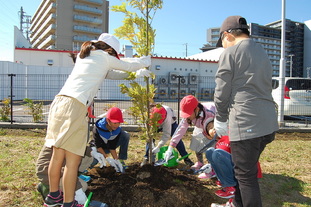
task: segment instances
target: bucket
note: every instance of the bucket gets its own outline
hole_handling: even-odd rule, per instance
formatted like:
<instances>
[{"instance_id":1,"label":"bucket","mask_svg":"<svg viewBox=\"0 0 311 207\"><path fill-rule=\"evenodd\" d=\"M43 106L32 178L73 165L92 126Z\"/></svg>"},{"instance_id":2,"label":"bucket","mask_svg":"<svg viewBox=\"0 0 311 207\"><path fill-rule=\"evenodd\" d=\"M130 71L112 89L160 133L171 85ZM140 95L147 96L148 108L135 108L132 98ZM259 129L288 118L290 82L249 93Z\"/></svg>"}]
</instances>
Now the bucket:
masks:
<instances>
[{"instance_id":1,"label":"bucket","mask_svg":"<svg viewBox=\"0 0 311 207\"><path fill-rule=\"evenodd\" d=\"M162 164L167 167L173 167L178 165L178 162L176 161L178 158L178 152L174 149L173 148L172 155L175 157L171 159L170 159L167 164L165 163L166 164ZM168 148L168 146L164 146L162 147L161 147L159 152L157 154L157 158L158 160L166 158L165 157L164 155Z\"/></svg>"}]
</instances>

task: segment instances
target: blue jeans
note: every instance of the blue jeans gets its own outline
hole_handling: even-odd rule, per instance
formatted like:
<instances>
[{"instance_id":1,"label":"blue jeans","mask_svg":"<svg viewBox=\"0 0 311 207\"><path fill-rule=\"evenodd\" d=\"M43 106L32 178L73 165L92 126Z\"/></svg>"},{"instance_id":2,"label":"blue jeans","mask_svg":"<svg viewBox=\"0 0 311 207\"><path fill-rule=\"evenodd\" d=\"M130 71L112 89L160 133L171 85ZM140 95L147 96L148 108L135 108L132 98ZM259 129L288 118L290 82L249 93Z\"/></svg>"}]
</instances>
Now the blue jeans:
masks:
<instances>
[{"instance_id":1,"label":"blue jeans","mask_svg":"<svg viewBox=\"0 0 311 207\"><path fill-rule=\"evenodd\" d=\"M206 150L206 156L207 160L208 160L217 176L217 177L221 183L222 187L229 187L236 186L236 180L234 174L234 166L232 161L231 154L224 150L220 149L216 149L212 147Z\"/></svg>"},{"instance_id":2,"label":"blue jeans","mask_svg":"<svg viewBox=\"0 0 311 207\"><path fill-rule=\"evenodd\" d=\"M188 152L187 152L184 144L182 140L180 140L176 147L176 148L181 156L184 156L188 154ZM172 125L171 130L171 136L173 135L176 130L178 126L178 125L175 121ZM147 141L146 146L146 153L144 157L147 159L148 159L149 153L149 144ZM162 129L158 130L158 132L162 131L160 130ZM155 141L154 139L153 141Z\"/></svg>"}]
</instances>

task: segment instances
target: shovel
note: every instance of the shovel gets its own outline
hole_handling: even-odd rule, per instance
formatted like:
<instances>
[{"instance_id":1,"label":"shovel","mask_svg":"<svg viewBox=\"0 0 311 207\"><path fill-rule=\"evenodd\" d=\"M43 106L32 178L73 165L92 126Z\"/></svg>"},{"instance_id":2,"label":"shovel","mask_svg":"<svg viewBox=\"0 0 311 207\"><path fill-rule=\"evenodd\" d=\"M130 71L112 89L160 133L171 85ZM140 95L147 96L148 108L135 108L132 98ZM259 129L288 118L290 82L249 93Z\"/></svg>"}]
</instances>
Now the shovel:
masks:
<instances>
[{"instance_id":1,"label":"shovel","mask_svg":"<svg viewBox=\"0 0 311 207\"><path fill-rule=\"evenodd\" d=\"M155 162L154 166L159 166L165 164L167 164L167 161L166 163L164 158L160 159L159 160ZM174 158L173 154L169 159L169 160L173 158Z\"/></svg>"},{"instance_id":2,"label":"shovel","mask_svg":"<svg viewBox=\"0 0 311 207\"><path fill-rule=\"evenodd\" d=\"M88 207L92 196L93 194L93 192L90 192L88 197L84 205L84 207Z\"/></svg>"},{"instance_id":3,"label":"shovel","mask_svg":"<svg viewBox=\"0 0 311 207\"><path fill-rule=\"evenodd\" d=\"M197 153L203 153L209 148L215 145L217 141L216 139L218 136L219 135L215 134L212 140L211 140Z\"/></svg>"},{"instance_id":4,"label":"shovel","mask_svg":"<svg viewBox=\"0 0 311 207\"><path fill-rule=\"evenodd\" d=\"M156 161L154 165L155 166L159 166L165 164L167 164L167 162L165 162L165 159L161 159L157 161ZM182 160L188 157L191 153L188 154L180 158L176 159L177 164L178 163ZM169 160L175 157L172 155Z\"/></svg>"}]
</instances>

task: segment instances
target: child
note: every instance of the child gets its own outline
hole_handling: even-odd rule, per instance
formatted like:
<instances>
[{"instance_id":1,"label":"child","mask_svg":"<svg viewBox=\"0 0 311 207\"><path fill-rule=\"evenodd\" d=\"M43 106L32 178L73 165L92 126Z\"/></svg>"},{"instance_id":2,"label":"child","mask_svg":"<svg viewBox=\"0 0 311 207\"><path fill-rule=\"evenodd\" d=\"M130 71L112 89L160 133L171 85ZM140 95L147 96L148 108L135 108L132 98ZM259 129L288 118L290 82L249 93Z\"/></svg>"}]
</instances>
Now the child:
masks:
<instances>
[{"instance_id":1,"label":"child","mask_svg":"<svg viewBox=\"0 0 311 207\"><path fill-rule=\"evenodd\" d=\"M187 131L188 127L192 125L203 130L203 134L206 136L207 135L206 128L207 124L212 120L213 120L216 112L209 109L210 108L212 109L216 107L207 107L208 104L201 104L194 96L190 95L188 95L183 98L180 103L181 113L181 117L183 118L179 124L178 127L172 137L168 149L165 153L164 158L165 156L165 161L168 161L171 156L173 149L179 142Z\"/></svg>"},{"instance_id":2,"label":"child","mask_svg":"<svg viewBox=\"0 0 311 207\"><path fill-rule=\"evenodd\" d=\"M176 122L176 117L174 113L173 109L168 106L164 105L160 106L153 106L151 110L151 116L153 116L153 114L157 113L161 115L161 119L158 122L159 126L158 127L158 132L162 131L164 133L163 134L160 141L158 142L157 146L152 149L152 153L155 154L159 152L161 147L165 145L165 144L174 133L178 125ZM176 147L182 157L188 154L188 153L185 148L185 146L182 140L180 140ZM147 142L146 147L146 152L144 160L142 164L143 166L148 160L149 150L149 146ZM189 166L193 166L193 162L188 157L184 159L185 164Z\"/></svg>"},{"instance_id":3,"label":"child","mask_svg":"<svg viewBox=\"0 0 311 207\"><path fill-rule=\"evenodd\" d=\"M111 107L108 111L105 118L102 118L96 121L95 126L93 129L93 137L95 141L96 150L100 153L107 159L109 153L111 154L115 162L120 166L126 167L125 166L124 160L126 160L128 155L128 146L130 138L130 135L120 127L120 124L124 122L122 113L120 109L116 107ZM116 148L120 146L119 155L116 153Z\"/></svg>"},{"instance_id":4,"label":"child","mask_svg":"<svg viewBox=\"0 0 311 207\"><path fill-rule=\"evenodd\" d=\"M204 179L212 178L215 174L218 180L215 182L219 186L223 188L214 193L221 198L233 198L235 194L235 187L237 183L234 172L234 165L232 161L230 143L228 136L217 137L218 140L215 147L211 147L207 149L205 153L206 157L212 168L212 171L209 173L203 173L198 176L199 178ZM211 139L215 136L216 132L214 128L214 121L210 121L207 126L208 138ZM258 178L262 178L259 162L258 164Z\"/></svg>"},{"instance_id":5,"label":"child","mask_svg":"<svg viewBox=\"0 0 311 207\"><path fill-rule=\"evenodd\" d=\"M48 147L53 147L53 153L48 171L49 177L50 191L45 200L44 206L53 206L60 205L74 207L83 205L78 204L74 199L75 190L78 167L84 154L87 142L87 133L88 127L87 114L87 110L99 88L106 76L109 70L135 71L141 68L148 67L151 63L150 57L133 58L128 62L120 60L118 56L119 48L119 42L115 37L106 33L102 33L97 41L87 41L82 44L80 52L77 57L75 66L62 89L56 96L51 105L49 115L47 132L45 145ZM64 160L66 160L63 177L63 185L64 195L59 189L59 183L61 175L61 171Z\"/></svg>"}]
</instances>

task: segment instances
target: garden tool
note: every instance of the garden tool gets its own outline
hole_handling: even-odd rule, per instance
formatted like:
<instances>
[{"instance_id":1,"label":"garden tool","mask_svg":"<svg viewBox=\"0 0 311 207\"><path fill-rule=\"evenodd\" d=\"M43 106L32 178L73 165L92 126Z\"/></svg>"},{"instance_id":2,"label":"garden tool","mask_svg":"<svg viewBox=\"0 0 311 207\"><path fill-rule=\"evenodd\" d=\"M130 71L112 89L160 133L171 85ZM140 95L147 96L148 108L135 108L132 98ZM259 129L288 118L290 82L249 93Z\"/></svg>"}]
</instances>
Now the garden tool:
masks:
<instances>
[{"instance_id":1,"label":"garden tool","mask_svg":"<svg viewBox=\"0 0 311 207\"><path fill-rule=\"evenodd\" d=\"M199 169L194 171L194 174L204 173L202 172L206 173L209 173L212 169L212 168L209 162L208 164L206 164Z\"/></svg>"},{"instance_id":2,"label":"garden tool","mask_svg":"<svg viewBox=\"0 0 311 207\"><path fill-rule=\"evenodd\" d=\"M155 162L154 166L158 166L169 163L164 161L166 160L163 158L164 159L159 159L159 160ZM169 159L170 160L174 158L176 156L172 155Z\"/></svg>"},{"instance_id":3,"label":"garden tool","mask_svg":"<svg viewBox=\"0 0 311 207\"><path fill-rule=\"evenodd\" d=\"M90 192L88 197L84 205L84 207L88 207L89 204L92 196L93 192Z\"/></svg>"},{"instance_id":4,"label":"garden tool","mask_svg":"<svg viewBox=\"0 0 311 207\"><path fill-rule=\"evenodd\" d=\"M190 153L180 158L176 159L177 164L178 163L182 160L190 156L192 154Z\"/></svg>"},{"instance_id":5,"label":"garden tool","mask_svg":"<svg viewBox=\"0 0 311 207\"><path fill-rule=\"evenodd\" d=\"M215 145L217 141L216 142L216 138L219 136L216 134L215 134L212 140L209 141L199 152L199 153L203 153L209 148Z\"/></svg>"}]
</instances>

